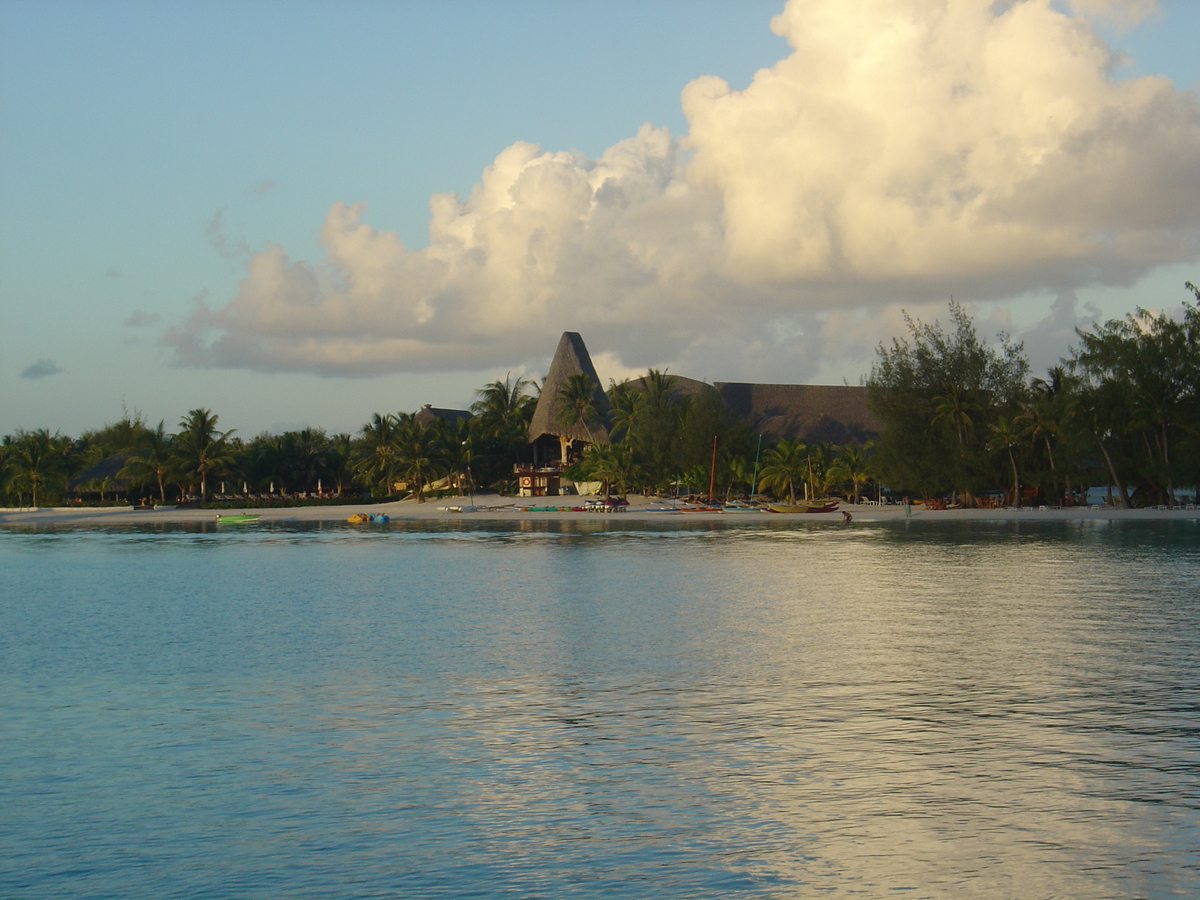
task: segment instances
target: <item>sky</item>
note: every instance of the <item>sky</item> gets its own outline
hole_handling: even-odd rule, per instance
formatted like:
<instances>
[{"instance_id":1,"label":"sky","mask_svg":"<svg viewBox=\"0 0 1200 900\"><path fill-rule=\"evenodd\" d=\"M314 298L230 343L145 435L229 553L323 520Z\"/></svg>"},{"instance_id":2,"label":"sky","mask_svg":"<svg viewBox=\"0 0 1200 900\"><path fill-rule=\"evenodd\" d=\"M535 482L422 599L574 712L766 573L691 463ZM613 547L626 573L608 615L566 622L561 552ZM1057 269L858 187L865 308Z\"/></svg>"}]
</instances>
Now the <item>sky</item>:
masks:
<instances>
[{"instance_id":1,"label":"sky","mask_svg":"<svg viewBox=\"0 0 1200 900\"><path fill-rule=\"evenodd\" d=\"M581 332L605 381L657 368L710 381L861 383L881 343L905 333L904 316L946 321L949 300L963 303L986 338L1003 331L1024 342L1035 373L1068 356L1076 329L1144 307L1171 312L1189 298L1184 281L1200 282L1200 67L1193 49L1200 9L1193 0L656 0L452 0L448 2L0 0L0 434L41 427L75 435L135 413L171 429L190 408L207 407L243 436L311 425L353 433L374 413L470 405L477 387L509 373L541 379L562 330Z\"/></svg>"}]
</instances>

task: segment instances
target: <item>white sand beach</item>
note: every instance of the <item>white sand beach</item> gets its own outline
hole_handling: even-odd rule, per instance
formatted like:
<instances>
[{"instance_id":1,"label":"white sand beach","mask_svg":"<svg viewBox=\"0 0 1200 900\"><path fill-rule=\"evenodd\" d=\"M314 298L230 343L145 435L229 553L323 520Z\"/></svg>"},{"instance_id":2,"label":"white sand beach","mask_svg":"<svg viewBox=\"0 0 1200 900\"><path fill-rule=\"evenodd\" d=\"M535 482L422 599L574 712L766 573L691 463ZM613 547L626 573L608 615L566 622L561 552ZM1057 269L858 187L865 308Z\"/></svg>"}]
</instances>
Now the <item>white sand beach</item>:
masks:
<instances>
[{"instance_id":1,"label":"white sand beach","mask_svg":"<svg viewBox=\"0 0 1200 900\"><path fill-rule=\"evenodd\" d=\"M493 520L497 521L597 519L685 521L690 519L752 522L774 520L845 526L842 510L851 512L854 523L893 521L906 518L903 506L842 503L836 513L786 514L735 511L663 512L670 502L633 495L622 512L580 511L531 511L520 507L581 503L587 498L518 498L479 494L472 498L447 498L419 503L413 499L388 503L266 509L220 509L220 515L257 514L260 522L342 522L355 513L384 514L397 521L445 520ZM0 526L32 526L103 527L152 524L189 524L216 521L218 510L164 506L153 510L137 510L127 507L86 508L70 507L0 509ZM927 510L919 504L912 507L913 520L962 522L1096 520L1200 520L1200 510L1183 508L1124 509L1107 507L1025 507L1018 509Z\"/></svg>"}]
</instances>

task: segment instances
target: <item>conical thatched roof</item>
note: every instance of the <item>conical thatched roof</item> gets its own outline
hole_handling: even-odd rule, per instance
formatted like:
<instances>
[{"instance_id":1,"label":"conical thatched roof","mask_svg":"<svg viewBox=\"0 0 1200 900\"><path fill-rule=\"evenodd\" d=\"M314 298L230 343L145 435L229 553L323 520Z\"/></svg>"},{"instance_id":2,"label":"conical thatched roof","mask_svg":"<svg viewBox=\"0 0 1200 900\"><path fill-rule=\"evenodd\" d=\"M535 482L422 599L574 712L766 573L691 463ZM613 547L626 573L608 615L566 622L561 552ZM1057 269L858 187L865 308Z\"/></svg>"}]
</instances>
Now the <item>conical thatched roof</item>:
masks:
<instances>
[{"instance_id":1,"label":"conical thatched roof","mask_svg":"<svg viewBox=\"0 0 1200 900\"><path fill-rule=\"evenodd\" d=\"M528 432L528 438L531 443L545 435L587 442L607 443L609 431L603 421L607 416L609 405L589 354L580 334L573 332L563 332L544 383ZM563 413L564 405L560 398L560 393L570 377L578 374L585 374L594 384L593 404L598 413L597 417L586 424L577 421L568 425Z\"/></svg>"}]
</instances>

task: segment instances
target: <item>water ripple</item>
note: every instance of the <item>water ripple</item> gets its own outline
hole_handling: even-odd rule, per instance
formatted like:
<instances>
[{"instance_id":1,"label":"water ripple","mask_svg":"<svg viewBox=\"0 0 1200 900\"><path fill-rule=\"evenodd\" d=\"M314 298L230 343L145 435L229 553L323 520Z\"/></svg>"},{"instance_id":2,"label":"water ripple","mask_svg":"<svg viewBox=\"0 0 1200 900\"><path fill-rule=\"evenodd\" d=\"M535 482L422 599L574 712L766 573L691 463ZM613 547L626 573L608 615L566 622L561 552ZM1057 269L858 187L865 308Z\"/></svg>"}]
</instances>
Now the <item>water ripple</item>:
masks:
<instances>
[{"instance_id":1,"label":"water ripple","mask_svg":"<svg viewBox=\"0 0 1200 900\"><path fill-rule=\"evenodd\" d=\"M1187 897L1200 895L1196 817L1200 799L1200 556L1195 530L1150 524L1063 523L972 528L899 525L847 529L740 525L570 527L541 522L531 528L262 528L232 534L178 529L0 533L0 847L0 894L7 897L792 897L796 896Z\"/></svg>"}]
</instances>

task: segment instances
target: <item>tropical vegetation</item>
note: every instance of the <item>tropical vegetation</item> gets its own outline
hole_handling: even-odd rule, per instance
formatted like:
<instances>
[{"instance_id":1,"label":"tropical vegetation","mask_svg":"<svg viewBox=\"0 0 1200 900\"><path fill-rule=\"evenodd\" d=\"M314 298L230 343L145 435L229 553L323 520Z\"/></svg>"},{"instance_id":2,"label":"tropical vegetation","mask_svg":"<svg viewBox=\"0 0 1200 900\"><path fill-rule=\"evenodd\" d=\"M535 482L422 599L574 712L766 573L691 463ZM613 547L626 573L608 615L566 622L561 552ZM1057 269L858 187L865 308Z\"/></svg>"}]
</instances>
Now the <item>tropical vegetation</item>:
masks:
<instances>
[{"instance_id":1,"label":"tropical vegetation","mask_svg":"<svg viewBox=\"0 0 1200 900\"><path fill-rule=\"evenodd\" d=\"M963 307L951 302L948 327L907 319L908 334L880 347L866 385L868 402L881 427L873 441L836 446L797 439L769 441L731 413L717 391L653 368L634 381L610 384L601 410L596 385L587 375L569 376L557 391L560 425L593 438L563 477L597 484L605 491L736 497L763 494L790 502L838 493L853 501L887 492L964 505L1084 502L1089 485L1107 486L1112 503L1126 506L1173 503L1200 490L1200 291L1188 282L1191 297L1175 315L1142 309L1078 333L1078 344L1065 359L1041 376L1032 376L1022 347L1001 334L993 344L982 339ZM514 465L532 462L527 434L540 391L536 383L509 375L480 387L469 413L375 412L354 435L311 427L243 439L208 408L189 409L172 432L163 421L152 427L137 412L75 438L43 429L15 432L0 440L0 503L11 507L69 502L295 502L347 496L385 498L482 491L514 492Z\"/></svg>"}]
</instances>

